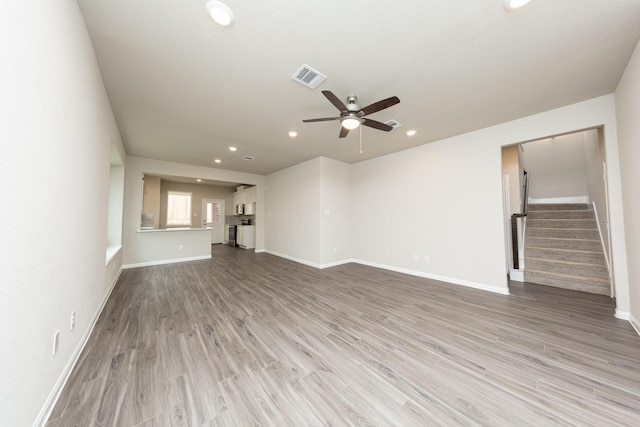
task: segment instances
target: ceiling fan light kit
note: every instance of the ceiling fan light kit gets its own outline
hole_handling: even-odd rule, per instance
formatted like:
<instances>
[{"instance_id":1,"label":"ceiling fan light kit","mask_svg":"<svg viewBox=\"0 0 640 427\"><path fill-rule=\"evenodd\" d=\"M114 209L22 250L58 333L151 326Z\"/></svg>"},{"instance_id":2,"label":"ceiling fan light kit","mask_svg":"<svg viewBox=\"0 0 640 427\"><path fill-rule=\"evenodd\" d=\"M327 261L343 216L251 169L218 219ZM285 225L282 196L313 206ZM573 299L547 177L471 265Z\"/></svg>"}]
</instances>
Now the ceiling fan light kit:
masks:
<instances>
[{"instance_id":1,"label":"ceiling fan light kit","mask_svg":"<svg viewBox=\"0 0 640 427\"><path fill-rule=\"evenodd\" d=\"M351 130L355 129L360 126L360 120L354 117L346 117L341 120L341 125L345 128Z\"/></svg>"},{"instance_id":2,"label":"ceiling fan light kit","mask_svg":"<svg viewBox=\"0 0 640 427\"><path fill-rule=\"evenodd\" d=\"M229 7L224 3L220 1L216 0L211 0L207 2L206 7L207 12L211 18L218 24L222 26L229 26L233 25L234 21L234 17L233 13Z\"/></svg>"},{"instance_id":3,"label":"ceiling fan light kit","mask_svg":"<svg viewBox=\"0 0 640 427\"><path fill-rule=\"evenodd\" d=\"M339 138L343 138L347 136L350 130L356 129L361 125L388 132L392 130L393 127L381 122L366 118L364 117L392 106L400 102L399 98L395 96L376 102L365 107L361 108L356 104L357 96L353 95L347 96L347 106L334 94L330 91L326 90L321 92L340 112L340 116L336 117L329 117L303 120L304 123L328 121L334 121L339 120L341 123L341 129L339 134Z\"/></svg>"},{"instance_id":4,"label":"ceiling fan light kit","mask_svg":"<svg viewBox=\"0 0 640 427\"><path fill-rule=\"evenodd\" d=\"M526 4L530 2L530 0L505 0L505 2L504 6L506 10L511 11L517 9L526 5Z\"/></svg>"}]
</instances>

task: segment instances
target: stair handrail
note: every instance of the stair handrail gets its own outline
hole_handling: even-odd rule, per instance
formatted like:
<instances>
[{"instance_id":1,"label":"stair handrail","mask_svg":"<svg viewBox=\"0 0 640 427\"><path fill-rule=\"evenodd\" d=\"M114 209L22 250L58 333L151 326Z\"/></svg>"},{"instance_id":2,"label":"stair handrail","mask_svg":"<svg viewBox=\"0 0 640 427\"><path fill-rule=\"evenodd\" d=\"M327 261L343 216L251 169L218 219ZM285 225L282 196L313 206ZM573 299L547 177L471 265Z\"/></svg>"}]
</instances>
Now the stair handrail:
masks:
<instances>
[{"instance_id":1,"label":"stair handrail","mask_svg":"<svg viewBox=\"0 0 640 427\"><path fill-rule=\"evenodd\" d=\"M527 216L528 212L528 199L530 175L530 171L524 170L523 174L524 176L524 190L523 213L516 213L512 214L511 219L512 233L512 246L513 262L513 266L515 270L519 270L519 258L518 243L517 222L518 218L523 218Z\"/></svg>"}]
</instances>

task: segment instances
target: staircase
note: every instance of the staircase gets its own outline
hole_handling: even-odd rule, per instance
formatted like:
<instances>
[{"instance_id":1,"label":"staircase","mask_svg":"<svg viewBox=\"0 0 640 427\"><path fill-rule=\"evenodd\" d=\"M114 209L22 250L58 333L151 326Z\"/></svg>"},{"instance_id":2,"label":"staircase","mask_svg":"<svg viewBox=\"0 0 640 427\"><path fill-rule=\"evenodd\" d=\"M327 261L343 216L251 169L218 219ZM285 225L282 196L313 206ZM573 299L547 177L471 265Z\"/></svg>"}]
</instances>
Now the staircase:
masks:
<instances>
[{"instance_id":1,"label":"staircase","mask_svg":"<svg viewBox=\"0 0 640 427\"><path fill-rule=\"evenodd\" d=\"M604 295L610 295L610 285L608 272L593 209L588 204L530 204L526 222L524 258L525 260L524 281L534 283Z\"/></svg>"}]
</instances>

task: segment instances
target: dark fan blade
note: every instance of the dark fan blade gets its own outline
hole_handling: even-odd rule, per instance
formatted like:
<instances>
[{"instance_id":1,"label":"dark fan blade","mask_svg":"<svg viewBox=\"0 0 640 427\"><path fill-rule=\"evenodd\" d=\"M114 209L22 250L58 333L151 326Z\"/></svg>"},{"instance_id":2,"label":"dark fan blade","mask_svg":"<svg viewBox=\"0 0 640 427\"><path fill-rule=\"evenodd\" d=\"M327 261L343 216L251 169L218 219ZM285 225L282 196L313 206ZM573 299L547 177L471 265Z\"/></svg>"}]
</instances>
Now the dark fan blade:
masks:
<instances>
[{"instance_id":1,"label":"dark fan blade","mask_svg":"<svg viewBox=\"0 0 640 427\"><path fill-rule=\"evenodd\" d=\"M398 97L394 96L377 102L369 105L363 108L359 111L363 116L368 115L381 110L392 106L399 103L400 101Z\"/></svg>"},{"instance_id":2,"label":"dark fan blade","mask_svg":"<svg viewBox=\"0 0 640 427\"><path fill-rule=\"evenodd\" d=\"M391 131L394 128L384 123L379 122L371 119L363 118L362 121L363 119L362 125L363 125L387 132Z\"/></svg>"},{"instance_id":3,"label":"dark fan blade","mask_svg":"<svg viewBox=\"0 0 640 427\"><path fill-rule=\"evenodd\" d=\"M347 136L349 132L349 129L345 128L341 126L340 135L339 133L339 138L343 138Z\"/></svg>"},{"instance_id":4,"label":"dark fan blade","mask_svg":"<svg viewBox=\"0 0 640 427\"><path fill-rule=\"evenodd\" d=\"M344 103L335 95L330 91L326 90L325 90L321 92L323 93L323 94L337 109L341 111L346 111L348 110Z\"/></svg>"},{"instance_id":5,"label":"dark fan blade","mask_svg":"<svg viewBox=\"0 0 640 427\"><path fill-rule=\"evenodd\" d=\"M301 120L306 123L313 122L332 121L338 120L341 118L339 117L332 117L328 118L321 118L309 119Z\"/></svg>"}]
</instances>

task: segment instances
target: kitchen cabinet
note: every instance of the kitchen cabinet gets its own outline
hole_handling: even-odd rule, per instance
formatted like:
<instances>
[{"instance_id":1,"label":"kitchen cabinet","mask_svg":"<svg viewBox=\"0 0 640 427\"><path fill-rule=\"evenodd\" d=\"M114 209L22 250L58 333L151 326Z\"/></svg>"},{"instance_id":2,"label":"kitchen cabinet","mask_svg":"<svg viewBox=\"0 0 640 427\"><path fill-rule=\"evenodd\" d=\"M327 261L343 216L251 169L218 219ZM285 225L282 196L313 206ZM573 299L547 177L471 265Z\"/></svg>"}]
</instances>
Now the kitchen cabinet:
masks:
<instances>
[{"instance_id":1,"label":"kitchen cabinet","mask_svg":"<svg viewBox=\"0 0 640 427\"><path fill-rule=\"evenodd\" d=\"M235 207L240 204L244 205L244 215L254 215L257 198L257 189L255 186L251 187L243 186L239 186L233 194L233 208L235 213Z\"/></svg>"},{"instance_id":2,"label":"kitchen cabinet","mask_svg":"<svg viewBox=\"0 0 640 427\"><path fill-rule=\"evenodd\" d=\"M251 249L255 248L255 226L251 225L238 225L237 228L237 239L238 245L242 248L247 249Z\"/></svg>"},{"instance_id":3,"label":"kitchen cabinet","mask_svg":"<svg viewBox=\"0 0 640 427\"><path fill-rule=\"evenodd\" d=\"M255 203L257 200L257 191L255 186L244 190L243 195L244 199L244 203L247 204Z\"/></svg>"},{"instance_id":4,"label":"kitchen cabinet","mask_svg":"<svg viewBox=\"0 0 640 427\"><path fill-rule=\"evenodd\" d=\"M233 210L235 214L235 207L239 204L244 204L243 192L237 191L233 193Z\"/></svg>"},{"instance_id":5,"label":"kitchen cabinet","mask_svg":"<svg viewBox=\"0 0 640 427\"><path fill-rule=\"evenodd\" d=\"M245 214L248 215L255 215L255 211L257 196L257 191L255 186L245 190L243 193L244 198Z\"/></svg>"}]
</instances>

